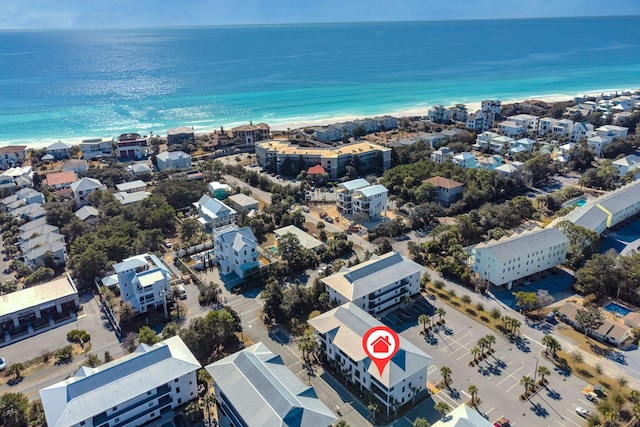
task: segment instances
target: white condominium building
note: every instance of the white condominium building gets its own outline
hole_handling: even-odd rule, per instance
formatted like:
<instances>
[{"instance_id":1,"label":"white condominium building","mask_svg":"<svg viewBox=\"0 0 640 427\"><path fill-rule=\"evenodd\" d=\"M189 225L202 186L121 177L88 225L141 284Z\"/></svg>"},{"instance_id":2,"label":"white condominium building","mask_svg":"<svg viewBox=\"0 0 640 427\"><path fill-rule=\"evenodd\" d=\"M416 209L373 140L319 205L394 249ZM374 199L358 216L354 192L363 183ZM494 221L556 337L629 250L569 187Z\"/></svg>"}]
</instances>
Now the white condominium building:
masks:
<instances>
[{"instance_id":1,"label":"white condominium building","mask_svg":"<svg viewBox=\"0 0 640 427\"><path fill-rule=\"evenodd\" d=\"M133 427L145 424L198 397L196 372L201 366L179 336L175 336L152 346L141 344L135 352L95 368L81 367L73 376L39 391L48 427Z\"/></svg>"},{"instance_id":2,"label":"white condominium building","mask_svg":"<svg viewBox=\"0 0 640 427\"><path fill-rule=\"evenodd\" d=\"M326 286L329 294L330 300L340 304L352 302L369 313L376 314L393 306L403 302L404 297L418 294L420 289L420 277L424 270L422 266L396 252L390 252L383 255L374 255L368 260L350 268L344 267L338 272L322 279Z\"/></svg>"},{"instance_id":3,"label":"white condominium building","mask_svg":"<svg viewBox=\"0 0 640 427\"><path fill-rule=\"evenodd\" d=\"M478 244L472 251L469 267L483 279L497 286L507 285L509 290L514 283L527 278L535 274L552 268L564 262L566 257L569 241L559 229L553 227L542 229L536 229L500 239Z\"/></svg>"},{"instance_id":4,"label":"white condominium building","mask_svg":"<svg viewBox=\"0 0 640 427\"><path fill-rule=\"evenodd\" d=\"M365 334L371 328L384 325L353 303L347 303L307 321L315 330L324 352L323 357L336 368L342 371L349 381L361 390L370 390L384 406L381 410L388 414L396 404L401 406L411 402L415 397L428 393L426 386L428 369L432 362L432 358L407 340L400 336L399 349L381 373L364 351L362 341Z\"/></svg>"}]
</instances>

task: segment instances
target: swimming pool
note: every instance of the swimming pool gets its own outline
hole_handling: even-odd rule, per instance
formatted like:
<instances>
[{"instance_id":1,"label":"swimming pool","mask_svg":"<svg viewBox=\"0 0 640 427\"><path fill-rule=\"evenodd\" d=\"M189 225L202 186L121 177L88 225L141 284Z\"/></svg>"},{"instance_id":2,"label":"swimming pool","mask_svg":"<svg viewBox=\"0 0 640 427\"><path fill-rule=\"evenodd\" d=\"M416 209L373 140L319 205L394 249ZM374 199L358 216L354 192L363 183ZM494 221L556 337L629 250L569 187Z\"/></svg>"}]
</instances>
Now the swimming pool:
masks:
<instances>
[{"instance_id":1,"label":"swimming pool","mask_svg":"<svg viewBox=\"0 0 640 427\"><path fill-rule=\"evenodd\" d=\"M576 206L581 207L585 205L587 203L586 200L578 200L575 204Z\"/></svg>"},{"instance_id":2,"label":"swimming pool","mask_svg":"<svg viewBox=\"0 0 640 427\"><path fill-rule=\"evenodd\" d=\"M621 305L614 302L609 303L603 307L603 309L620 317L623 317L630 313L632 310L629 309Z\"/></svg>"},{"instance_id":3,"label":"swimming pool","mask_svg":"<svg viewBox=\"0 0 640 427\"><path fill-rule=\"evenodd\" d=\"M272 246L268 247L267 249L275 255L279 255L279 252L277 248L278 247Z\"/></svg>"}]
</instances>

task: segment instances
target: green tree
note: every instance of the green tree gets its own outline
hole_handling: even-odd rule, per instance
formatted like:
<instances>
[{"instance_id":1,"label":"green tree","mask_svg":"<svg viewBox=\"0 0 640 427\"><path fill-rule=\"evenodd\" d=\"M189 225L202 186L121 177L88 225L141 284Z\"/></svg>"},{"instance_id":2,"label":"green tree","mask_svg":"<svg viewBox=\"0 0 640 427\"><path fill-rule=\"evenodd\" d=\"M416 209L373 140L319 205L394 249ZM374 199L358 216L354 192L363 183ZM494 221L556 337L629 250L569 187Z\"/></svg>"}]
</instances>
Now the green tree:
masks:
<instances>
[{"instance_id":1,"label":"green tree","mask_svg":"<svg viewBox=\"0 0 640 427\"><path fill-rule=\"evenodd\" d=\"M27 413L27 417L30 427L47 427L46 420L44 409L41 400L37 400L30 403Z\"/></svg>"},{"instance_id":2,"label":"green tree","mask_svg":"<svg viewBox=\"0 0 640 427\"><path fill-rule=\"evenodd\" d=\"M596 232L574 224L569 221L560 221L557 226L569 240L568 257L566 264L571 268L575 269L580 267L585 261L591 259L594 254L598 253L600 244L600 235Z\"/></svg>"},{"instance_id":3,"label":"green tree","mask_svg":"<svg viewBox=\"0 0 640 427\"><path fill-rule=\"evenodd\" d=\"M430 427L431 425L425 418L419 417L415 419L412 425L414 427Z\"/></svg>"},{"instance_id":4,"label":"green tree","mask_svg":"<svg viewBox=\"0 0 640 427\"><path fill-rule=\"evenodd\" d=\"M522 309L526 314L539 306L539 301L537 297L536 293L532 292L518 291L513 293L516 299L516 305Z\"/></svg>"},{"instance_id":5,"label":"green tree","mask_svg":"<svg viewBox=\"0 0 640 427\"><path fill-rule=\"evenodd\" d=\"M541 377L540 381L543 385L545 382L545 377L551 374L551 371L545 366L539 366L537 370L537 372Z\"/></svg>"},{"instance_id":6,"label":"green tree","mask_svg":"<svg viewBox=\"0 0 640 427\"><path fill-rule=\"evenodd\" d=\"M434 409L439 413L442 418L450 411L451 407L445 402L440 401L442 402L439 402L434 405Z\"/></svg>"},{"instance_id":7,"label":"green tree","mask_svg":"<svg viewBox=\"0 0 640 427\"><path fill-rule=\"evenodd\" d=\"M446 311L444 308L440 307L436 309L435 314L439 316L439 321L442 321L443 317L446 315Z\"/></svg>"},{"instance_id":8,"label":"green tree","mask_svg":"<svg viewBox=\"0 0 640 427\"><path fill-rule=\"evenodd\" d=\"M462 296L461 299L462 302L465 307L471 302L471 297L468 295L466 294Z\"/></svg>"},{"instance_id":9,"label":"green tree","mask_svg":"<svg viewBox=\"0 0 640 427\"><path fill-rule=\"evenodd\" d=\"M449 367L445 366L444 366L440 368L440 372L443 378L444 384L448 387L451 380L451 377L452 371Z\"/></svg>"},{"instance_id":10,"label":"green tree","mask_svg":"<svg viewBox=\"0 0 640 427\"><path fill-rule=\"evenodd\" d=\"M425 314L421 314L418 319L418 322L422 324L423 326L423 333L426 332L427 323L430 323L431 317Z\"/></svg>"},{"instance_id":11,"label":"green tree","mask_svg":"<svg viewBox=\"0 0 640 427\"><path fill-rule=\"evenodd\" d=\"M533 379L529 376L524 375L521 379L519 383L525 388L525 396L529 391L532 387L533 387L534 383Z\"/></svg>"},{"instance_id":12,"label":"green tree","mask_svg":"<svg viewBox=\"0 0 640 427\"><path fill-rule=\"evenodd\" d=\"M343 419L341 419L333 426L338 427L351 427L348 423L348 422Z\"/></svg>"},{"instance_id":13,"label":"green tree","mask_svg":"<svg viewBox=\"0 0 640 427\"><path fill-rule=\"evenodd\" d=\"M27 396L21 393L6 392L0 395L0 413L3 427L25 427L28 425L27 414L29 403Z\"/></svg>"},{"instance_id":14,"label":"green tree","mask_svg":"<svg viewBox=\"0 0 640 427\"><path fill-rule=\"evenodd\" d=\"M373 403L372 403L367 406L367 409L371 412L371 416L372 420L375 420L377 411L379 409L377 404Z\"/></svg>"},{"instance_id":15,"label":"green tree","mask_svg":"<svg viewBox=\"0 0 640 427\"><path fill-rule=\"evenodd\" d=\"M605 320L601 310L594 305L588 305L581 309L578 309L575 316L575 320L578 325L584 329L585 336L587 336L590 331L596 330L603 325Z\"/></svg>"},{"instance_id":16,"label":"green tree","mask_svg":"<svg viewBox=\"0 0 640 427\"><path fill-rule=\"evenodd\" d=\"M88 354L85 359L84 363L82 363L86 366L94 368L95 367L99 366L102 362L98 356L94 354Z\"/></svg>"},{"instance_id":17,"label":"green tree","mask_svg":"<svg viewBox=\"0 0 640 427\"><path fill-rule=\"evenodd\" d=\"M139 329L138 334L138 341L145 344L150 345L155 344L161 340L157 335L155 331L148 326L144 326Z\"/></svg>"},{"instance_id":18,"label":"green tree","mask_svg":"<svg viewBox=\"0 0 640 427\"><path fill-rule=\"evenodd\" d=\"M548 154L540 154L525 162L524 167L525 172L529 175L532 184L537 185L547 182L556 172L556 168L555 163Z\"/></svg>"},{"instance_id":19,"label":"green tree","mask_svg":"<svg viewBox=\"0 0 640 427\"><path fill-rule=\"evenodd\" d=\"M583 354L579 351L578 350L574 350L569 353L569 357L573 360L573 366L575 369L576 364L584 362L584 358Z\"/></svg>"},{"instance_id":20,"label":"green tree","mask_svg":"<svg viewBox=\"0 0 640 427\"><path fill-rule=\"evenodd\" d=\"M10 375L14 375L14 380L18 380L22 378L22 372L23 372L25 368L23 364L19 362L13 364L7 369L7 373Z\"/></svg>"},{"instance_id":21,"label":"green tree","mask_svg":"<svg viewBox=\"0 0 640 427\"><path fill-rule=\"evenodd\" d=\"M203 231L202 226L197 219L189 217L183 220L181 224L180 229L181 235L183 240L188 241L194 237L200 235Z\"/></svg>"},{"instance_id":22,"label":"green tree","mask_svg":"<svg viewBox=\"0 0 640 427\"><path fill-rule=\"evenodd\" d=\"M484 337L485 339L485 341L489 351L491 351L492 345L493 344L496 342L496 337L493 335L489 334Z\"/></svg>"},{"instance_id":23,"label":"green tree","mask_svg":"<svg viewBox=\"0 0 640 427\"><path fill-rule=\"evenodd\" d=\"M128 325L132 321L136 314L135 310L132 305L129 301L126 301L121 304L119 312L120 314L119 322L121 327Z\"/></svg>"},{"instance_id":24,"label":"green tree","mask_svg":"<svg viewBox=\"0 0 640 427\"><path fill-rule=\"evenodd\" d=\"M475 406L476 399L478 392L478 387L472 384L468 386L468 391L471 397L472 406L473 405Z\"/></svg>"},{"instance_id":25,"label":"green tree","mask_svg":"<svg viewBox=\"0 0 640 427\"><path fill-rule=\"evenodd\" d=\"M162 339L164 340L171 337L178 335L180 328L177 323L173 322L170 322L163 328L162 333Z\"/></svg>"},{"instance_id":26,"label":"green tree","mask_svg":"<svg viewBox=\"0 0 640 427\"><path fill-rule=\"evenodd\" d=\"M265 319L265 323L269 325L280 322L283 318L282 311L283 293L277 280L270 278L267 282L261 294L261 298L263 302L263 311Z\"/></svg>"}]
</instances>

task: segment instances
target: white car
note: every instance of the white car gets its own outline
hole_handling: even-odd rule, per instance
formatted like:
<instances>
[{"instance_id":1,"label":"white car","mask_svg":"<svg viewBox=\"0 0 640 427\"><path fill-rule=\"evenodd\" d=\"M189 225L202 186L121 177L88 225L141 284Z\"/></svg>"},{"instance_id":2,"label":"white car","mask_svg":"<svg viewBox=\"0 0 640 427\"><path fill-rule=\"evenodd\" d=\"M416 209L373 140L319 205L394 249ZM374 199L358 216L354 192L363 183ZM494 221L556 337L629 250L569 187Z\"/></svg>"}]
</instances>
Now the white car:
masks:
<instances>
[{"instance_id":1,"label":"white car","mask_svg":"<svg viewBox=\"0 0 640 427\"><path fill-rule=\"evenodd\" d=\"M581 416L588 417L590 413L589 410L586 409L581 407L577 407L576 409L576 413Z\"/></svg>"},{"instance_id":2,"label":"white car","mask_svg":"<svg viewBox=\"0 0 640 427\"><path fill-rule=\"evenodd\" d=\"M5 370L6 366L6 363L4 358L0 357L0 371L1 371Z\"/></svg>"}]
</instances>

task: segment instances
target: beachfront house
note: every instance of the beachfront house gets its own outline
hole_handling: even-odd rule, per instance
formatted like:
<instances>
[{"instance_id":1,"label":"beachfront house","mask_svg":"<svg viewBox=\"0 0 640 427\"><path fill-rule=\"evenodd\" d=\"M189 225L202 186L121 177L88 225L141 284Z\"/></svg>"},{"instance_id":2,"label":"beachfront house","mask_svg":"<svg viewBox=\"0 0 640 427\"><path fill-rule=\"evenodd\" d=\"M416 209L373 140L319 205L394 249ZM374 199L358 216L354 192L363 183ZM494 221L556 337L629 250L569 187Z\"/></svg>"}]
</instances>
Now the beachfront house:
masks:
<instances>
[{"instance_id":1,"label":"beachfront house","mask_svg":"<svg viewBox=\"0 0 640 427\"><path fill-rule=\"evenodd\" d=\"M60 160L69 158L71 154L71 148L72 148L71 144L64 143L60 141L57 142L50 145L46 148L47 153L52 156L56 160Z\"/></svg>"},{"instance_id":2,"label":"beachfront house","mask_svg":"<svg viewBox=\"0 0 640 427\"><path fill-rule=\"evenodd\" d=\"M451 120L451 112L443 106L438 104L433 106L432 108L428 110L427 114L427 118L431 121L437 123L449 123Z\"/></svg>"},{"instance_id":3,"label":"beachfront house","mask_svg":"<svg viewBox=\"0 0 640 427\"><path fill-rule=\"evenodd\" d=\"M0 168L5 169L16 166L22 164L26 157L26 146L18 145L10 145L6 146L0 147Z\"/></svg>"},{"instance_id":4,"label":"beachfront house","mask_svg":"<svg viewBox=\"0 0 640 427\"><path fill-rule=\"evenodd\" d=\"M123 134L118 137L116 142L118 158L125 161L136 160L140 160L145 158L148 156L149 152L148 142L146 137L142 137L136 133L126 133L128 134Z\"/></svg>"},{"instance_id":5,"label":"beachfront house","mask_svg":"<svg viewBox=\"0 0 640 427\"><path fill-rule=\"evenodd\" d=\"M195 144L195 135L193 127L186 127L182 126L171 129L167 131L167 146L176 145L180 145L184 143L191 144Z\"/></svg>"},{"instance_id":6,"label":"beachfront house","mask_svg":"<svg viewBox=\"0 0 640 427\"><path fill-rule=\"evenodd\" d=\"M111 157L113 148L113 142L110 140L104 140L101 138L94 138L92 139L87 139L83 140L79 145L81 150L83 159L89 160L93 160L105 157Z\"/></svg>"},{"instance_id":7,"label":"beachfront house","mask_svg":"<svg viewBox=\"0 0 640 427\"><path fill-rule=\"evenodd\" d=\"M268 124L264 123L260 123L254 126L251 121L250 124L237 127L231 129L233 137L236 140L241 144L246 145L253 145L257 142L266 140L270 138L270 128Z\"/></svg>"}]
</instances>

